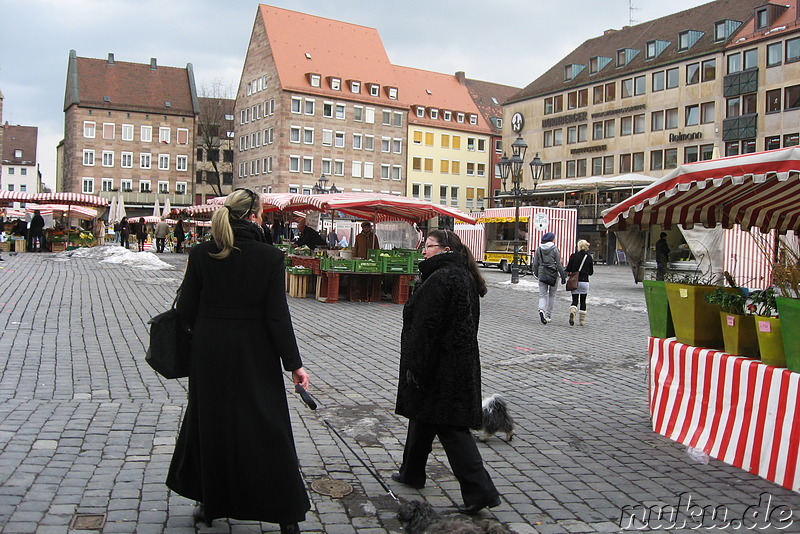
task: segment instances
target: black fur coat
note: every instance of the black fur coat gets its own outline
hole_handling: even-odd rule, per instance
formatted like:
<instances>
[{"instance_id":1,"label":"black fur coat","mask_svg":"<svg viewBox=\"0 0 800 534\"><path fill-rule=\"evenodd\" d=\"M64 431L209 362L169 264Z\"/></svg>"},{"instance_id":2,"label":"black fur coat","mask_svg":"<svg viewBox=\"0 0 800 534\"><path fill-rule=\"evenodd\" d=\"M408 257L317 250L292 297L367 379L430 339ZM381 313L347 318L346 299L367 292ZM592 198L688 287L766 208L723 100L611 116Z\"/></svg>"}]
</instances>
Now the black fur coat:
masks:
<instances>
[{"instance_id":1,"label":"black fur coat","mask_svg":"<svg viewBox=\"0 0 800 534\"><path fill-rule=\"evenodd\" d=\"M422 261L419 266L422 276L422 282L413 293L404 307L399 380L395 413L409 418L429 423L478 428L481 423L481 384L479 351L477 339L480 309L479 297L460 255L456 253L442 253Z\"/></svg>"}]
</instances>

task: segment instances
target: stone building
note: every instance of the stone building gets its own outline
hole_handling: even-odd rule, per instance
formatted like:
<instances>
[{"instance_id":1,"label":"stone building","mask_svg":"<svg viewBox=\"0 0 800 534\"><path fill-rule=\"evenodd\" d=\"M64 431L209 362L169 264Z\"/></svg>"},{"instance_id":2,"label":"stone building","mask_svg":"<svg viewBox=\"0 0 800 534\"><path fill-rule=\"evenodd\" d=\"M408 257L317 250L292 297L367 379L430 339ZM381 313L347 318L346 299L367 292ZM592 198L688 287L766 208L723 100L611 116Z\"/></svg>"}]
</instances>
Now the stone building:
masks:
<instances>
[{"instance_id":1,"label":"stone building","mask_svg":"<svg viewBox=\"0 0 800 534\"><path fill-rule=\"evenodd\" d=\"M0 127L3 140L0 164L2 168L1 175L3 180L0 186L3 190L32 193L41 192L41 182L38 171L37 152L38 128L31 126L10 125L6 123ZM14 207L20 208L20 203L14 203Z\"/></svg>"},{"instance_id":2,"label":"stone building","mask_svg":"<svg viewBox=\"0 0 800 534\"><path fill-rule=\"evenodd\" d=\"M190 205L192 201L195 120L200 111L196 93L192 65L181 68L159 66L153 57L149 64L117 62L111 53L106 60L78 57L73 49L69 57L64 108L65 116L64 138L59 147L59 159L62 165L60 185L62 190L111 196L121 192L129 209L152 207L157 199L162 204L168 199L173 207Z\"/></svg>"},{"instance_id":3,"label":"stone building","mask_svg":"<svg viewBox=\"0 0 800 534\"><path fill-rule=\"evenodd\" d=\"M194 204L204 204L208 198L227 195L233 188L233 180L235 148L234 114L235 100L215 97L199 97L200 114L197 119L196 138L195 142L196 150Z\"/></svg>"}]
</instances>

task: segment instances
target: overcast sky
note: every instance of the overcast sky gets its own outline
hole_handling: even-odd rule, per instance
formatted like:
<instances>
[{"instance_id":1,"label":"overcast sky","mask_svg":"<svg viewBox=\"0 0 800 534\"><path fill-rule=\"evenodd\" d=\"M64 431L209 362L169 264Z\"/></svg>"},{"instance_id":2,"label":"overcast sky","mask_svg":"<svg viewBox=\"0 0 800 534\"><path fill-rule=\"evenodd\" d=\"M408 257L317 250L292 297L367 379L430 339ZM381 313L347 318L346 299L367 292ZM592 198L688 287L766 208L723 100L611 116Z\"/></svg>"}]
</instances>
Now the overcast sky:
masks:
<instances>
[{"instance_id":1,"label":"overcast sky","mask_svg":"<svg viewBox=\"0 0 800 534\"><path fill-rule=\"evenodd\" d=\"M254 1L227 0L0 0L0 91L4 95L3 122L39 127L38 159L46 184L54 186L55 147L63 136L63 104L69 51L74 48L80 57L105 58L112 51L117 61L148 63L151 57L157 58L159 65L179 67L192 63L198 88L218 80L236 90L258 3ZM643 22L708 2L705 0L418 0L275 0L272 5L378 29L390 61L399 65L446 73L463 70L469 77L523 88L582 42L602 34L603 30Z\"/></svg>"}]
</instances>

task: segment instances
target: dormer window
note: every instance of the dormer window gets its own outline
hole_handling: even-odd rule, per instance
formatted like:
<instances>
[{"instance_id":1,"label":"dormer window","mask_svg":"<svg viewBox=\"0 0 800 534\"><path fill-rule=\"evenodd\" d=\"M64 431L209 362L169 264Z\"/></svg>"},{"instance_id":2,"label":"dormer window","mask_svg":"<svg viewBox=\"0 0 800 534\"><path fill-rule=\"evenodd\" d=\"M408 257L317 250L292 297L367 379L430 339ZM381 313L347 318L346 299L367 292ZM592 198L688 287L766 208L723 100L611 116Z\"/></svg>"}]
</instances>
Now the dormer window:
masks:
<instances>
[{"instance_id":1,"label":"dormer window","mask_svg":"<svg viewBox=\"0 0 800 534\"><path fill-rule=\"evenodd\" d=\"M422 118L426 117L425 116L425 108L422 106L418 106L416 109L416 113L417 117Z\"/></svg>"},{"instance_id":2,"label":"dormer window","mask_svg":"<svg viewBox=\"0 0 800 534\"><path fill-rule=\"evenodd\" d=\"M617 60L616 67L619 68L624 66L628 64L639 52L639 50L635 49L624 48L617 51Z\"/></svg>"},{"instance_id":3,"label":"dormer window","mask_svg":"<svg viewBox=\"0 0 800 534\"><path fill-rule=\"evenodd\" d=\"M369 90L370 96L377 97L380 95L380 85L376 84L370 84L369 86Z\"/></svg>"},{"instance_id":4,"label":"dormer window","mask_svg":"<svg viewBox=\"0 0 800 534\"><path fill-rule=\"evenodd\" d=\"M767 8L763 8L756 11L755 16L755 27L758 31L758 29L766 29L769 25L769 13Z\"/></svg>"},{"instance_id":5,"label":"dormer window","mask_svg":"<svg viewBox=\"0 0 800 534\"><path fill-rule=\"evenodd\" d=\"M655 58L659 55L671 44L669 41L659 40L655 40L646 42L646 60L651 60Z\"/></svg>"},{"instance_id":6,"label":"dormer window","mask_svg":"<svg viewBox=\"0 0 800 534\"><path fill-rule=\"evenodd\" d=\"M388 87L387 89L386 87L387 94L389 99L396 100L397 100L398 96L398 89L394 87Z\"/></svg>"},{"instance_id":7,"label":"dormer window","mask_svg":"<svg viewBox=\"0 0 800 534\"><path fill-rule=\"evenodd\" d=\"M457 122L460 123L464 123L465 116L464 113L458 113L457 116Z\"/></svg>"},{"instance_id":8,"label":"dormer window","mask_svg":"<svg viewBox=\"0 0 800 534\"><path fill-rule=\"evenodd\" d=\"M471 114L469 120L470 124L473 125L477 125L478 121L477 120L477 115L473 114Z\"/></svg>"},{"instance_id":9,"label":"dormer window","mask_svg":"<svg viewBox=\"0 0 800 534\"><path fill-rule=\"evenodd\" d=\"M715 22L714 29L714 38L715 42L718 42L726 40L737 30L742 23L739 21L727 19Z\"/></svg>"},{"instance_id":10,"label":"dormer window","mask_svg":"<svg viewBox=\"0 0 800 534\"><path fill-rule=\"evenodd\" d=\"M321 85L321 74L310 73L308 74L309 84L313 87L320 87Z\"/></svg>"},{"instance_id":11,"label":"dormer window","mask_svg":"<svg viewBox=\"0 0 800 534\"><path fill-rule=\"evenodd\" d=\"M695 30L689 30L679 33L679 51L685 51L690 49L704 34L704 32Z\"/></svg>"},{"instance_id":12,"label":"dormer window","mask_svg":"<svg viewBox=\"0 0 800 534\"><path fill-rule=\"evenodd\" d=\"M612 61L612 58L604 56L596 56L591 58L589 62L590 74L594 74L600 71L608 64Z\"/></svg>"},{"instance_id":13,"label":"dormer window","mask_svg":"<svg viewBox=\"0 0 800 534\"><path fill-rule=\"evenodd\" d=\"M429 111L430 117L432 119L438 119L439 111L439 110L435 108L431 108Z\"/></svg>"},{"instance_id":14,"label":"dormer window","mask_svg":"<svg viewBox=\"0 0 800 534\"><path fill-rule=\"evenodd\" d=\"M351 93L357 94L360 93L361 87L361 83L357 81L351 81L350 84L350 89Z\"/></svg>"},{"instance_id":15,"label":"dormer window","mask_svg":"<svg viewBox=\"0 0 800 534\"><path fill-rule=\"evenodd\" d=\"M329 80L330 88L333 90L340 91L341 89L341 80L340 78L330 77Z\"/></svg>"},{"instance_id":16,"label":"dormer window","mask_svg":"<svg viewBox=\"0 0 800 534\"><path fill-rule=\"evenodd\" d=\"M503 122L502 118L498 117L492 117L491 119L494 124L496 128L501 129L503 124Z\"/></svg>"},{"instance_id":17,"label":"dormer window","mask_svg":"<svg viewBox=\"0 0 800 534\"><path fill-rule=\"evenodd\" d=\"M567 82L573 80L585 67L585 65L579 64L569 64L565 66L564 77L564 81Z\"/></svg>"},{"instance_id":18,"label":"dormer window","mask_svg":"<svg viewBox=\"0 0 800 534\"><path fill-rule=\"evenodd\" d=\"M446 110L444 111L443 112L443 119L448 122L452 120L452 112L447 110Z\"/></svg>"}]
</instances>

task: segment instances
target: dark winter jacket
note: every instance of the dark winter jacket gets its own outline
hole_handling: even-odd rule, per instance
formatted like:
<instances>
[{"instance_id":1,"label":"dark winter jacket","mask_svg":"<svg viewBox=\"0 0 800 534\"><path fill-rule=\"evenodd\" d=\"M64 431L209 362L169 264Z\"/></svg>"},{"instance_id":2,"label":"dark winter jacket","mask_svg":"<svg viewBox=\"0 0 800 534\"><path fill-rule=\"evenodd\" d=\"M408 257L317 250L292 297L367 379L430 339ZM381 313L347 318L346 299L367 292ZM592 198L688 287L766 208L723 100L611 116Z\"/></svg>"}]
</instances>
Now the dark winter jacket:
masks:
<instances>
[{"instance_id":1,"label":"dark winter jacket","mask_svg":"<svg viewBox=\"0 0 800 534\"><path fill-rule=\"evenodd\" d=\"M278 523L302 522L310 506L296 456L282 369L293 370L302 366L285 295L283 252L263 242L260 227L250 222L233 220L236 247L226 259L214 259L208 254L220 251L212 240L192 248L177 305L178 312L192 327L192 360L187 407L168 474L167 485L181 495L204 503L206 516L210 519L222 517Z\"/></svg>"},{"instance_id":2,"label":"dark winter jacket","mask_svg":"<svg viewBox=\"0 0 800 534\"><path fill-rule=\"evenodd\" d=\"M547 242L541 244L534 253L533 270L538 280L546 283L551 286L556 285L558 276L560 276L562 285L566 280L566 273L561 261L560 252L553 242Z\"/></svg>"},{"instance_id":3,"label":"dark winter jacket","mask_svg":"<svg viewBox=\"0 0 800 534\"><path fill-rule=\"evenodd\" d=\"M479 349L477 339L480 311L479 297L461 257L458 253L442 253L422 261L419 265L423 280L410 297L404 308L399 379L396 407L396 413L411 419L429 423L476 428L481 425L481 381Z\"/></svg>"},{"instance_id":4,"label":"dark winter jacket","mask_svg":"<svg viewBox=\"0 0 800 534\"><path fill-rule=\"evenodd\" d=\"M45 224L44 218L39 214L35 214L32 218L29 227L29 233L33 236L42 235Z\"/></svg>"},{"instance_id":5,"label":"dark winter jacket","mask_svg":"<svg viewBox=\"0 0 800 534\"><path fill-rule=\"evenodd\" d=\"M593 273L593 261L591 255L586 251L577 251L571 255L565 270L569 273L577 272L580 267L580 272L578 278L579 281L584 282L589 282L589 278ZM583 260L583 266L581 269L581 263ZM586 257L585 261L582 259Z\"/></svg>"}]
</instances>

